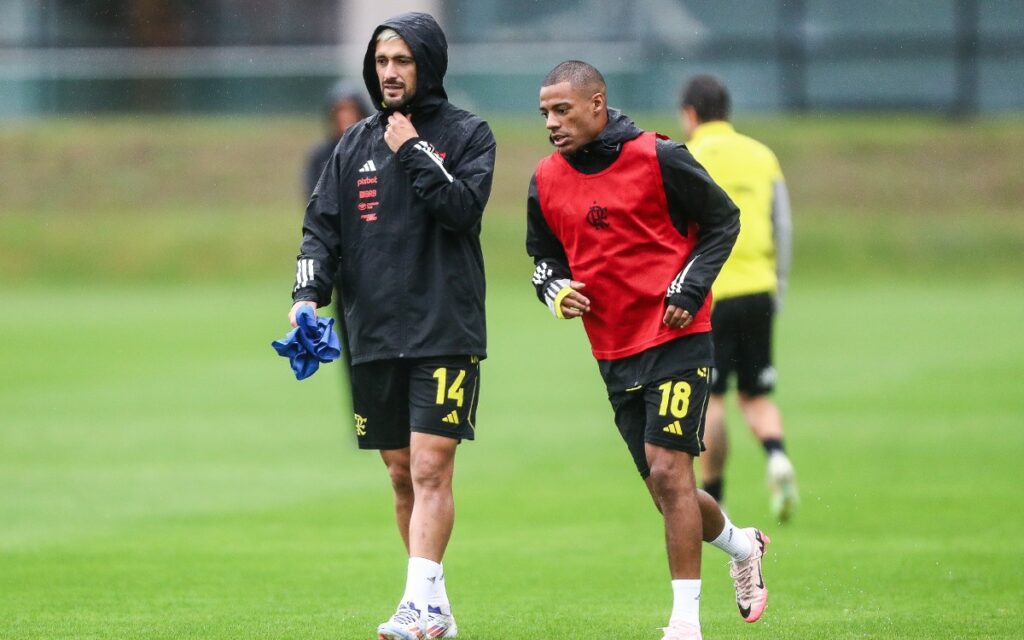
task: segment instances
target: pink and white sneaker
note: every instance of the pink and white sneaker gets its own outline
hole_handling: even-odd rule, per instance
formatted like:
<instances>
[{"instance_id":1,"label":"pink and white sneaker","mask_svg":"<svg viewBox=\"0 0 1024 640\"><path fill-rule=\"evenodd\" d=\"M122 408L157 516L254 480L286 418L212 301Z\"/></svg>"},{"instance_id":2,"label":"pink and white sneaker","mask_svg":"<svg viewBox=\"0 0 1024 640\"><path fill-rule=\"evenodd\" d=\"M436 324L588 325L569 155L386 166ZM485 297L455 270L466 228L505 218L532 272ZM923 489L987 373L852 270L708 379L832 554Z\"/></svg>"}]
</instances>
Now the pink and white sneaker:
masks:
<instances>
[{"instance_id":1,"label":"pink and white sneaker","mask_svg":"<svg viewBox=\"0 0 1024 640\"><path fill-rule=\"evenodd\" d=\"M746 528L741 531L750 538L753 546L753 551L747 559L739 561L735 560L731 561L730 574L734 581L737 606L741 616L747 623L752 623L758 620L766 607L768 592L764 582L762 570L762 560L766 547L770 543L770 539L757 528Z\"/></svg>"},{"instance_id":2,"label":"pink and white sneaker","mask_svg":"<svg viewBox=\"0 0 1024 640\"><path fill-rule=\"evenodd\" d=\"M669 626L662 628L663 634L662 640L702 640L701 629L697 626L682 622L677 621L675 622L670 622Z\"/></svg>"}]
</instances>

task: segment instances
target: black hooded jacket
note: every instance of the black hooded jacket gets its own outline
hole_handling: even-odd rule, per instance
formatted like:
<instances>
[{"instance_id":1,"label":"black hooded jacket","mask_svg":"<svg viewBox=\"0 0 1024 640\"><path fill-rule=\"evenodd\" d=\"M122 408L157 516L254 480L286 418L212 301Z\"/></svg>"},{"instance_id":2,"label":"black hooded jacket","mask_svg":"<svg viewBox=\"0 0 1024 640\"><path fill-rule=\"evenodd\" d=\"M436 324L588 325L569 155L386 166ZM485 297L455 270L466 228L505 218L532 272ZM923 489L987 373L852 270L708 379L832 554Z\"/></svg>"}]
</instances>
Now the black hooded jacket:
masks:
<instances>
[{"instance_id":1,"label":"black hooded jacket","mask_svg":"<svg viewBox=\"0 0 1024 640\"><path fill-rule=\"evenodd\" d=\"M334 152L311 197L305 216L292 300L312 300L322 307L330 302L333 284L340 293L339 309L352 364L385 359L453 355L486 356L484 264L479 240L483 210L490 194L496 147L490 128L484 120L449 103L442 83L447 67L447 44L444 34L430 15L406 12L376 27L364 58L364 80L378 113L350 127ZM409 46L416 61L417 85L414 97L403 109L419 134L393 153L384 141L384 134L390 112L384 109L374 61L377 34L386 27L395 30Z\"/></svg>"}]
</instances>

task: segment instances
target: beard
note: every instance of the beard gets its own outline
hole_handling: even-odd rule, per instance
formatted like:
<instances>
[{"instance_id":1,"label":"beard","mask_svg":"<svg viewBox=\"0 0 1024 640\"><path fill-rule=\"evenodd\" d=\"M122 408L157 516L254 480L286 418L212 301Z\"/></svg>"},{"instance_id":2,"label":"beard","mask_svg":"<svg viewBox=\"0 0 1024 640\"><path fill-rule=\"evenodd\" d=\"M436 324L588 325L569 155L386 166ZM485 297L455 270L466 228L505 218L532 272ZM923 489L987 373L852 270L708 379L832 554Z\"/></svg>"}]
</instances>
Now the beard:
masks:
<instances>
[{"instance_id":1,"label":"beard","mask_svg":"<svg viewBox=\"0 0 1024 640\"><path fill-rule=\"evenodd\" d=\"M383 101L386 108L394 110L398 110L406 106L411 100L411 96L402 95L402 97L392 100L386 99Z\"/></svg>"},{"instance_id":2,"label":"beard","mask_svg":"<svg viewBox=\"0 0 1024 640\"><path fill-rule=\"evenodd\" d=\"M397 110L408 105L411 101L414 95L409 93L406 87L402 86L402 94L396 98L387 98L383 87L381 88L382 94L382 102L387 109Z\"/></svg>"}]
</instances>

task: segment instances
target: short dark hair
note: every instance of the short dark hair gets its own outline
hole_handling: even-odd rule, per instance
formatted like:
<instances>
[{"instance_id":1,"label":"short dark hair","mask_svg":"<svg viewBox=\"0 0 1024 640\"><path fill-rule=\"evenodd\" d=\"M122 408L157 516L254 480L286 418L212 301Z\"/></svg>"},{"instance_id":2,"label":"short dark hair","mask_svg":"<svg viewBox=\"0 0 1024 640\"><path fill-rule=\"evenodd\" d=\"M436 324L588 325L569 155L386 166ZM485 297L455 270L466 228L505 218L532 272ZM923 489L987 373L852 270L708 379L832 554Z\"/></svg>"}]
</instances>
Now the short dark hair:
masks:
<instances>
[{"instance_id":1,"label":"short dark hair","mask_svg":"<svg viewBox=\"0 0 1024 640\"><path fill-rule=\"evenodd\" d=\"M568 81L573 88L593 88L594 92L607 92L606 83L601 73L593 66L588 63L578 60L568 60L559 64L548 73L541 86L545 87Z\"/></svg>"},{"instance_id":2,"label":"short dark hair","mask_svg":"<svg viewBox=\"0 0 1024 640\"><path fill-rule=\"evenodd\" d=\"M723 82L713 75L702 74L694 77L688 82L682 93L680 105L682 108L691 107L695 110L698 118L702 122L729 119L731 107L729 94Z\"/></svg>"}]
</instances>

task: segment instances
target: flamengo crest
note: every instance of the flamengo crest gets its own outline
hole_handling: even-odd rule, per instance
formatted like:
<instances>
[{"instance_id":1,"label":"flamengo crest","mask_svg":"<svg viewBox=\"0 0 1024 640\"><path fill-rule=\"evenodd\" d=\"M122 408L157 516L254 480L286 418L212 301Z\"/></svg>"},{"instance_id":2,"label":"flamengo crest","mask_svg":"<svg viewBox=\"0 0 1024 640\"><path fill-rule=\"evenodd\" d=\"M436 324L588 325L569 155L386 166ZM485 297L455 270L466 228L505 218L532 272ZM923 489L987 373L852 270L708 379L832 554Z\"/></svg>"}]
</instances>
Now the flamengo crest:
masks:
<instances>
[{"instance_id":1,"label":"flamengo crest","mask_svg":"<svg viewBox=\"0 0 1024 640\"><path fill-rule=\"evenodd\" d=\"M600 206L595 202L588 211L586 217L587 222L596 229L606 229L610 226L607 220L607 208Z\"/></svg>"}]
</instances>

